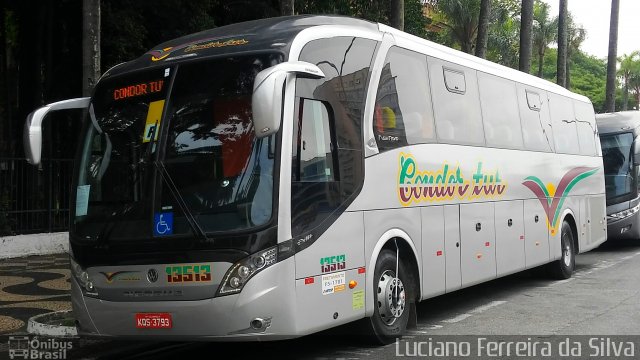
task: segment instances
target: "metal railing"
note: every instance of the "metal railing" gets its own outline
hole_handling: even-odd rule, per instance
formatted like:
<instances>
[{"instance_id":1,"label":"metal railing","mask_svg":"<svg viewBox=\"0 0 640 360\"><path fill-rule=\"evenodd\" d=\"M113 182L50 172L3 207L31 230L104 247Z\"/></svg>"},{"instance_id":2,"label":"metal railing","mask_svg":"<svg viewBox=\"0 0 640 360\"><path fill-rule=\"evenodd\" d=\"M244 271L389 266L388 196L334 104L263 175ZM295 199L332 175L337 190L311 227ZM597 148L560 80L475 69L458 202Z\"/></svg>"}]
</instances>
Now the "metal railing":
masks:
<instances>
[{"instance_id":1,"label":"metal railing","mask_svg":"<svg viewBox=\"0 0 640 360\"><path fill-rule=\"evenodd\" d=\"M35 167L27 163L25 159L17 158L0 158L0 236L45 232L66 231L69 225L69 208L71 179L73 170L73 159L44 159L39 167Z\"/></svg>"}]
</instances>

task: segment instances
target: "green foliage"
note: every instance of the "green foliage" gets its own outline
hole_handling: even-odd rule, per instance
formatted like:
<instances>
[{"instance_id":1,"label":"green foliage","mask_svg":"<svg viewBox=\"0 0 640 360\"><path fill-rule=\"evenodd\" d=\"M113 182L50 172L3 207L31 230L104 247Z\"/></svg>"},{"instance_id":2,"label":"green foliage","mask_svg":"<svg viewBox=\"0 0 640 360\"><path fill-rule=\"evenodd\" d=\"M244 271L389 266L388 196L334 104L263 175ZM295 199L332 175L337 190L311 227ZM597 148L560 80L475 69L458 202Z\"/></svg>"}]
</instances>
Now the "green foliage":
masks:
<instances>
[{"instance_id":1,"label":"green foliage","mask_svg":"<svg viewBox=\"0 0 640 360\"><path fill-rule=\"evenodd\" d=\"M520 14L519 0L500 0L495 3L492 9L491 24L489 28L488 43L487 59L512 68L518 68L519 40L520 21L518 21Z\"/></svg>"},{"instance_id":2,"label":"green foliage","mask_svg":"<svg viewBox=\"0 0 640 360\"><path fill-rule=\"evenodd\" d=\"M569 71L571 74L571 91L581 94L589 98L593 104L595 111L600 112L604 111L605 101L606 75L606 61L584 53L579 50L573 53ZM551 48L546 53L544 57L543 70L543 78L552 82L555 82L556 73L557 49ZM531 67L537 69L537 59L536 58Z\"/></svg>"},{"instance_id":3,"label":"green foliage","mask_svg":"<svg viewBox=\"0 0 640 360\"><path fill-rule=\"evenodd\" d=\"M103 35L102 33L103 66L105 70L118 63L136 58L154 46L165 41L192 33L215 27L214 16L218 0L192 0L187 2L176 0L156 0L152 2L125 0L103 1L102 8Z\"/></svg>"},{"instance_id":4,"label":"green foliage","mask_svg":"<svg viewBox=\"0 0 640 360\"><path fill-rule=\"evenodd\" d=\"M295 11L300 14L335 14L349 16L382 23L389 24L390 8L390 2L387 0L296 0ZM420 0L404 0L405 17L404 21L405 27L404 31L417 36L427 38L426 27L428 21L422 11L422 5Z\"/></svg>"},{"instance_id":5,"label":"green foliage","mask_svg":"<svg viewBox=\"0 0 640 360\"><path fill-rule=\"evenodd\" d=\"M471 53L475 45L475 41L477 34L478 23L480 10L480 0L438 0L435 7L436 11L440 13L447 32L451 38L460 48L463 52Z\"/></svg>"},{"instance_id":6,"label":"green foliage","mask_svg":"<svg viewBox=\"0 0 640 360\"><path fill-rule=\"evenodd\" d=\"M404 9L405 7L405 27L404 31L411 34L424 38L427 38L427 34L426 27L428 24L428 19L424 15L422 9L422 5L420 0L405 0Z\"/></svg>"}]
</instances>

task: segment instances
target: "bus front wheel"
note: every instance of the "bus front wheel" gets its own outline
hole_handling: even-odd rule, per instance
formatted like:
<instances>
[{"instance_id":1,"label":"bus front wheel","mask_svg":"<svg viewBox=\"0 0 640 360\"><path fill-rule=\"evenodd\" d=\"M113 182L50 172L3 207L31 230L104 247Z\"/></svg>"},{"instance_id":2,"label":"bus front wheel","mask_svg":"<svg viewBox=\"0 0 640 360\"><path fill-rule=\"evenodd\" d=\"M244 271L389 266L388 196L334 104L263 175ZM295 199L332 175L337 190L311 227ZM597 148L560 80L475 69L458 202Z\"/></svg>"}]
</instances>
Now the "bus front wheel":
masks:
<instances>
[{"instance_id":1,"label":"bus front wheel","mask_svg":"<svg viewBox=\"0 0 640 360\"><path fill-rule=\"evenodd\" d=\"M405 333L409 319L410 309L410 302L413 301L412 285L409 281L408 275L405 266L402 262L396 263L396 252L389 250L384 250L380 253L375 267L373 284L374 288L374 294L375 308L373 316L368 320L369 334L373 335L373 339L382 344L388 344L394 341ZM398 276L396 276L396 267L398 270Z\"/></svg>"},{"instance_id":2,"label":"bus front wheel","mask_svg":"<svg viewBox=\"0 0 640 360\"><path fill-rule=\"evenodd\" d=\"M571 226L567 221L563 221L561 229L561 247L562 253L560 259L548 264L548 271L552 278L561 280L570 278L571 277L575 267L575 255L576 251L574 247L574 235Z\"/></svg>"}]
</instances>

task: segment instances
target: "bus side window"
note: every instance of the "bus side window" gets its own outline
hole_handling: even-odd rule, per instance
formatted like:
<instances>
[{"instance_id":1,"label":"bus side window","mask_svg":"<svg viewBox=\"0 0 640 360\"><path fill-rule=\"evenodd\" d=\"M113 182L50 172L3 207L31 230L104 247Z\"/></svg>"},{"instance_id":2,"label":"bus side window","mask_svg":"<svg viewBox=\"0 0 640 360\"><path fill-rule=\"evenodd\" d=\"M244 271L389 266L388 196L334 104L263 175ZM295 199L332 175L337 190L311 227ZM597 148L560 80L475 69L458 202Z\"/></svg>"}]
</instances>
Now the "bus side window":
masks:
<instances>
[{"instance_id":1,"label":"bus side window","mask_svg":"<svg viewBox=\"0 0 640 360\"><path fill-rule=\"evenodd\" d=\"M309 182L325 182L337 180L335 162L336 158L333 154L335 147L335 137L331 130L333 128L330 124L329 112L325 103L315 100L300 98L299 102L298 121L294 126L297 135L295 139L296 143L294 147L297 151L293 154L295 162L294 167L296 171L293 175L294 181Z\"/></svg>"},{"instance_id":2,"label":"bus side window","mask_svg":"<svg viewBox=\"0 0 640 360\"><path fill-rule=\"evenodd\" d=\"M547 152L554 152L554 140L549 111L548 101L546 96L546 92L541 92L537 89L530 89L521 84L517 83L516 85L519 109L522 127L522 134L524 142L524 148L527 150Z\"/></svg>"},{"instance_id":3,"label":"bus side window","mask_svg":"<svg viewBox=\"0 0 640 360\"><path fill-rule=\"evenodd\" d=\"M549 93L549 106L550 106L556 150L558 153L573 154L580 154L580 149L576 125L576 118L574 114L572 101L568 98L553 93Z\"/></svg>"},{"instance_id":4,"label":"bus side window","mask_svg":"<svg viewBox=\"0 0 640 360\"><path fill-rule=\"evenodd\" d=\"M467 68L429 56L428 65L431 84L433 110L438 138L441 142L446 143L473 145L484 145L485 142L476 70Z\"/></svg>"},{"instance_id":5,"label":"bus side window","mask_svg":"<svg viewBox=\"0 0 640 360\"><path fill-rule=\"evenodd\" d=\"M521 149L523 145L520 117L518 106L516 87L513 81L480 72L478 74L478 82L480 90L480 97L482 108L483 121L486 138L487 146L502 148Z\"/></svg>"},{"instance_id":6,"label":"bus side window","mask_svg":"<svg viewBox=\"0 0 640 360\"><path fill-rule=\"evenodd\" d=\"M593 108L591 104L574 100L574 106L577 129L581 155L587 155L592 156L596 154L596 135L597 133Z\"/></svg>"},{"instance_id":7,"label":"bus side window","mask_svg":"<svg viewBox=\"0 0 640 360\"><path fill-rule=\"evenodd\" d=\"M341 204L339 173L337 164L339 151L335 145L336 133L333 121L333 111L327 103L321 101L296 97L296 107L293 134L292 164L291 201L291 220L292 234L296 236L314 229L332 214Z\"/></svg>"},{"instance_id":8,"label":"bus side window","mask_svg":"<svg viewBox=\"0 0 640 360\"><path fill-rule=\"evenodd\" d=\"M425 55L397 47L392 47L387 55L378 86L374 114L374 133L379 151L384 151L412 144L433 142L435 138L428 77L428 70Z\"/></svg>"}]
</instances>

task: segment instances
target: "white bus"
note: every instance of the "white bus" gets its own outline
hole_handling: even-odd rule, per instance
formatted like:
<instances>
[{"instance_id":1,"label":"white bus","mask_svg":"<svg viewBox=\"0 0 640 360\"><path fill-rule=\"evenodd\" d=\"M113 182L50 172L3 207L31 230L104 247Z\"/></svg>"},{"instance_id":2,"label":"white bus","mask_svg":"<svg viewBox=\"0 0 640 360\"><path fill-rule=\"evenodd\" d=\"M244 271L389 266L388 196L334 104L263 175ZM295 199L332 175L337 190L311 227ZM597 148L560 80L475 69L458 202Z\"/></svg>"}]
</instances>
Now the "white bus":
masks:
<instances>
[{"instance_id":1,"label":"white bus","mask_svg":"<svg viewBox=\"0 0 640 360\"><path fill-rule=\"evenodd\" d=\"M70 108L88 108L76 163L70 233L73 307L80 333L104 336L226 340L276 339L303 335L361 319L375 339L385 344L402 335L416 311L416 302L546 263L555 278L571 277L576 254L598 247L606 238L603 166L593 109L589 100L543 80L485 61L378 24L344 17L298 16L254 21L217 28L164 43L139 58L113 68L101 78L92 97L51 104L31 114L26 125L27 154L33 164L40 162L40 124L48 111Z\"/></svg>"}]
</instances>

